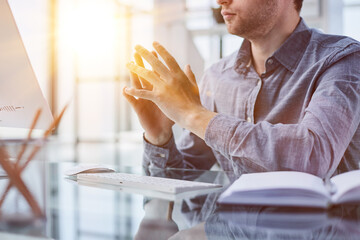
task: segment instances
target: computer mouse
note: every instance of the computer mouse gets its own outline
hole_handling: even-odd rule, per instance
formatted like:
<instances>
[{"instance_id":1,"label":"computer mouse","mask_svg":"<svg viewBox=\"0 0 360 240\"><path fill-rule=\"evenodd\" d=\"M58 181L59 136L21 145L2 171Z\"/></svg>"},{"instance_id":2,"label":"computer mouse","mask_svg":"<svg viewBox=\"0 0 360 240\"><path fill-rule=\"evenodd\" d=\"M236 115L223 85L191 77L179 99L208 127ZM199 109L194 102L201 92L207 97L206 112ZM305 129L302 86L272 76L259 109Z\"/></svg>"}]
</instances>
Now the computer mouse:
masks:
<instances>
[{"instance_id":1,"label":"computer mouse","mask_svg":"<svg viewBox=\"0 0 360 240\"><path fill-rule=\"evenodd\" d=\"M101 173L114 172L115 170L104 165L100 164L81 164L65 171L64 174L68 176L76 176L77 174L84 173Z\"/></svg>"}]
</instances>

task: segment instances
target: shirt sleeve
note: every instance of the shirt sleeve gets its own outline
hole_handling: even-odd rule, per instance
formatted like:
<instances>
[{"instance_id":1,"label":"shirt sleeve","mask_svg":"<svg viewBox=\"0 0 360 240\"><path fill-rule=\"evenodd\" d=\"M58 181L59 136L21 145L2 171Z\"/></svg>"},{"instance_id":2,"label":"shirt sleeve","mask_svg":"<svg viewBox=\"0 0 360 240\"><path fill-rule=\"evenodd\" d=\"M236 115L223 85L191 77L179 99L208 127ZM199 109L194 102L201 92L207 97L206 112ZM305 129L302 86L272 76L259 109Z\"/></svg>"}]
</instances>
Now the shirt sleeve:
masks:
<instances>
[{"instance_id":1,"label":"shirt sleeve","mask_svg":"<svg viewBox=\"0 0 360 240\"><path fill-rule=\"evenodd\" d=\"M152 167L163 168L170 167L177 168L200 169L208 170L212 167L216 160L211 149L208 147L204 141L192 133L184 129L177 145L173 136L169 142L164 145L160 147L151 144L144 138L143 142L144 144L143 167Z\"/></svg>"},{"instance_id":2,"label":"shirt sleeve","mask_svg":"<svg viewBox=\"0 0 360 240\"><path fill-rule=\"evenodd\" d=\"M205 140L208 145L232 161L234 167L238 165L245 165L258 171L293 170L307 172L323 177L334 173L342 158L360 123L360 68L356 67L360 61L360 53L356 52L331 63L330 62L318 79L316 88L300 122L296 124L274 124L264 121L253 124L231 116L219 114L210 121L205 134Z\"/></svg>"}]
</instances>

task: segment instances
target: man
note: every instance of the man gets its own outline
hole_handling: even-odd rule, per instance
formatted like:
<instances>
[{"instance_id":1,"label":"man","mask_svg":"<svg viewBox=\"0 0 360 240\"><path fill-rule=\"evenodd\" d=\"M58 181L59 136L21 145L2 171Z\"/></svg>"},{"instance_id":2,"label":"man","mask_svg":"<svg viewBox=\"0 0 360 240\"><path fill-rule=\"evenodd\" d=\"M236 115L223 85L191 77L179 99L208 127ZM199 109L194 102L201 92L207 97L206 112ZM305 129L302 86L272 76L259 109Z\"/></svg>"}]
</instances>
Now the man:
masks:
<instances>
[{"instance_id":1,"label":"man","mask_svg":"<svg viewBox=\"0 0 360 240\"><path fill-rule=\"evenodd\" d=\"M326 35L307 27L299 15L303 0L218 0L229 32L245 39L239 51L215 64L207 71L197 87L195 78L188 65L183 72L172 56L158 43L154 43L154 48L163 59L166 65L162 64L155 56L141 46L136 47L135 63L129 63L127 67L131 71L133 87L124 89L124 94L135 110L145 131L145 147L144 164L159 167L182 167L208 169L217 161L224 170L233 171L237 173L280 170L293 170L307 172L323 177L358 168L358 161L360 154L360 56L360 43L347 37ZM176 147L171 129L174 122L185 128L184 133ZM144 69L141 57L150 63L154 71Z\"/></svg>"}]
</instances>

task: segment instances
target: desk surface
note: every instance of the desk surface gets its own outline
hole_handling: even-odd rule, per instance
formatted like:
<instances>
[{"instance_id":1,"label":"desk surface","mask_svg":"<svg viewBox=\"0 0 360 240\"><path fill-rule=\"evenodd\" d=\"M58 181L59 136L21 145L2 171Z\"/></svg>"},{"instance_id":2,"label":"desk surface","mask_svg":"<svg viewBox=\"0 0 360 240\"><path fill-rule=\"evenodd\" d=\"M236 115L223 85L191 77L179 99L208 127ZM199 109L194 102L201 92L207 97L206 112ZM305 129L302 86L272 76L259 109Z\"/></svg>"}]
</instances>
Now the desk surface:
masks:
<instances>
[{"instance_id":1,"label":"desk surface","mask_svg":"<svg viewBox=\"0 0 360 240\"><path fill-rule=\"evenodd\" d=\"M72 167L74 163L64 162L62 163L46 163L47 175L45 194L46 219L29 224L9 223L0 222L0 232L12 233L54 239L74 240L79 239L138 239L157 240L166 239L175 234L178 238L173 239L311 239L357 239L360 235L360 206L341 206L328 210L263 207L254 207L246 206L229 208L222 208L216 205L216 200L220 192L215 192L171 201L157 197L143 196L142 191L134 192L120 191L80 185L64 177L63 172ZM229 173L217 171L156 170L145 171L144 173L165 177L191 179L204 182L213 182L228 185L234 178ZM123 169L116 169L125 172L142 173L143 169L127 167ZM189 238L185 238L188 234Z\"/></svg>"}]
</instances>

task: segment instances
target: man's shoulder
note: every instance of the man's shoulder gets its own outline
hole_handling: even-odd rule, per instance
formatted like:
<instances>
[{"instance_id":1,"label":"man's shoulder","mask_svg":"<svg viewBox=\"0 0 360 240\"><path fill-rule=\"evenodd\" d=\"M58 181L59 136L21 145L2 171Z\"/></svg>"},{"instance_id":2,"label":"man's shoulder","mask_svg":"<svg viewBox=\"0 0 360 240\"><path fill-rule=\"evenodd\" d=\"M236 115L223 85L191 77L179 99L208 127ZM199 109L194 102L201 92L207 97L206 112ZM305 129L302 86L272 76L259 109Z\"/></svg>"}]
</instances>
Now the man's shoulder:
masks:
<instances>
[{"instance_id":1,"label":"man's shoulder","mask_svg":"<svg viewBox=\"0 0 360 240\"><path fill-rule=\"evenodd\" d=\"M346 36L338 35L325 34L320 32L316 30L312 30L311 38L307 50L324 56L333 57L343 57L350 54L360 51L360 43L356 40L352 38Z\"/></svg>"},{"instance_id":2,"label":"man's shoulder","mask_svg":"<svg viewBox=\"0 0 360 240\"><path fill-rule=\"evenodd\" d=\"M337 35L327 34L320 32L316 30L312 30L312 34L311 41L318 44L322 47L327 48L343 48L344 46L353 45L358 45L358 47L360 43L356 40L347 36L341 35Z\"/></svg>"}]
</instances>

